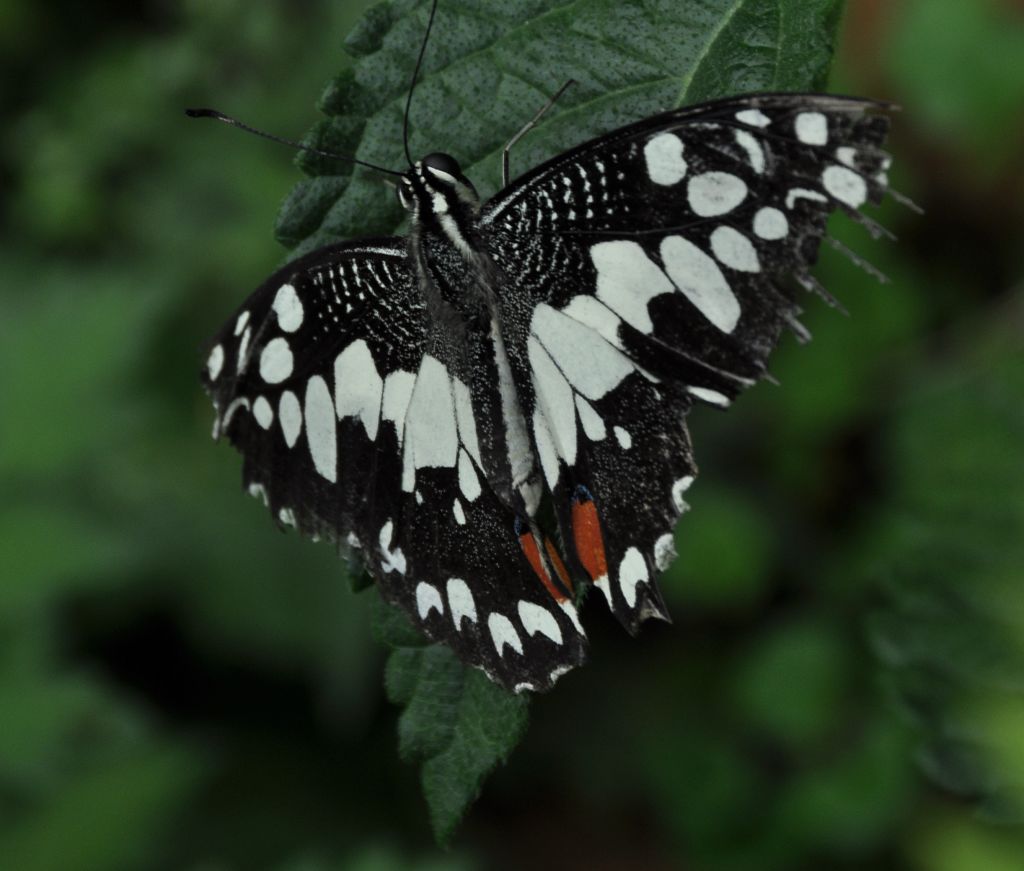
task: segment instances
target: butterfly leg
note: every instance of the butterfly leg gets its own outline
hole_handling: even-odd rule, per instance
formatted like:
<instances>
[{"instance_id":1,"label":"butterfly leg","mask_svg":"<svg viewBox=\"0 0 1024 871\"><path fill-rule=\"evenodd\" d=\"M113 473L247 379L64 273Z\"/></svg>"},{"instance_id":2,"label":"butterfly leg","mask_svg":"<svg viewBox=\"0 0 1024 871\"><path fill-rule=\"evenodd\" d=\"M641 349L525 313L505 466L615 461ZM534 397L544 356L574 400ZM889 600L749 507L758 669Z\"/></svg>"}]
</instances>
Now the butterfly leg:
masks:
<instances>
[{"instance_id":1,"label":"butterfly leg","mask_svg":"<svg viewBox=\"0 0 1024 871\"><path fill-rule=\"evenodd\" d=\"M509 183L509 155L513 146L532 129L570 86L576 84L576 80L570 79L563 84L559 89L526 125L512 137L503 149L502 156L503 187L507 187Z\"/></svg>"}]
</instances>

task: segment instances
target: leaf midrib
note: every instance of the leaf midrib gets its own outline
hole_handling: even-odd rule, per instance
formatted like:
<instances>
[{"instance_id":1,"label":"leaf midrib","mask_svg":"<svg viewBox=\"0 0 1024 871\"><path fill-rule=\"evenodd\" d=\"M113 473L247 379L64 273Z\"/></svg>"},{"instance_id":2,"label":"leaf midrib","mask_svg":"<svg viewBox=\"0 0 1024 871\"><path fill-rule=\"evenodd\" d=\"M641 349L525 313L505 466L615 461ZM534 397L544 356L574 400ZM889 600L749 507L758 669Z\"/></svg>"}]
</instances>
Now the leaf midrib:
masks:
<instances>
[{"instance_id":1,"label":"leaf midrib","mask_svg":"<svg viewBox=\"0 0 1024 871\"><path fill-rule=\"evenodd\" d=\"M687 74L682 77L683 84L674 102L674 107L679 107L689 97L689 90L694 78L715 44L746 0L735 0L732 6L712 30L701 51Z\"/></svg>"}]
</instances>

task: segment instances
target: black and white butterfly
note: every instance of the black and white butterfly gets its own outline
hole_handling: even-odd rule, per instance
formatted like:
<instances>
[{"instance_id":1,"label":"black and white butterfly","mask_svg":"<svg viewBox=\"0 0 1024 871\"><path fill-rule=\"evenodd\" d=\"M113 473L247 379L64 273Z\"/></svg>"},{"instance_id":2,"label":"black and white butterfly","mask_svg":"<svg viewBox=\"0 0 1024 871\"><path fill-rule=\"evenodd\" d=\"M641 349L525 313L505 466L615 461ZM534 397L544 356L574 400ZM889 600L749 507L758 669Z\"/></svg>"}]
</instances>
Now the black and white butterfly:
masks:
<instances>
[{"instance_id":1,"label":"black and white butterfly","mask_svg":"<svg viewBox=\"0 0 1024 871\"><path fill-rule=\"evenodd\" d=\"M625 628L634 633L645 618L668 618L655 580L674 557L673 531L696 471L685 419L695 402L723 407L766 374L766 359L787 326L803 338L791 284L822 290L810 275L830 212L839 209L878 230L858 209L883 198L889 159L882 147L889 124L879 103L809 94L757 94L666 112L592 140L531 170L484 203L451 156L431 153L401 174L397 193L410 218L410 235L356 240L322 248L278 270L241 305L213 340L202 380L216 407L215 436L226 436L244 455L243 483L266 501L279 524L356 549L387 600L401 607L423 631L511 690L543 690L584 659L586 641L576 609L581 585L594 584Z\"/></svg>"}]
</instances>

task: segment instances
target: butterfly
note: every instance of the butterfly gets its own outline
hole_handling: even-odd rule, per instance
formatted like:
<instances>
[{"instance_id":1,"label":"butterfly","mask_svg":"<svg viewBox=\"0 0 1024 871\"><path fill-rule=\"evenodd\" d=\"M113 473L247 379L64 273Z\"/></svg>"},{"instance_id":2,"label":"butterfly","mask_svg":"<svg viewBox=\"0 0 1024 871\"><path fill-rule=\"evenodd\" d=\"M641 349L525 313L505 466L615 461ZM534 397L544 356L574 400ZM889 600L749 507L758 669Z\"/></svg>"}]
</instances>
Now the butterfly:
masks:
<instances>
[{"instance_id":1,"label":"butterfly","mask_svg":"<svg viewBox=\"0 0 1024 871\"><path fill-rule=\"evenodd\" d=\"M880 202L887 189L886 106L870 101L815 94L753 94L668 111L600 136L537 166L484 202L452 156L435 152L415 161L397 178L397 195L409 218L409 235L361 239L323 247L286 265L266 280L231 316L211 342L202 379L216 409L215 437L225 437L244 455L243 484L268 505L278 525L336 542L358 554L386 600L402 609L423 632L510 690L545 690L586 657L586 639L577 608L583 590L593 585L629 633L648 618L669 619L656 579L674 558L673 533L697 470L685 419L695 404L726 407L746 388L767 377L766 360L786 329L808 339L799 321L793 283L828 296L811 275L830 212L843 210L877 234L883 231L859 209Z\"/></svg>"}]
</instances>

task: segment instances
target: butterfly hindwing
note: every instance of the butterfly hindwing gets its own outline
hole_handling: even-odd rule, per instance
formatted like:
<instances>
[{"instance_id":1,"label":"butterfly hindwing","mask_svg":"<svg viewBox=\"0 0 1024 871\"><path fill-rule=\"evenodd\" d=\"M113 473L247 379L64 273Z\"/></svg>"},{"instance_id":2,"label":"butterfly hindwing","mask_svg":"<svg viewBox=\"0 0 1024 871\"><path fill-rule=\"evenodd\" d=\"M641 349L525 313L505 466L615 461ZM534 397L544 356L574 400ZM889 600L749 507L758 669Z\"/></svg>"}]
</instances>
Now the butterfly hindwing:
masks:
<instances>
[{"instance_id":1,"label":"butterfly hindwing","mask_svg":"<svg viewBox=\"0 0 1024 871\"><path fill-rule=\"evenodd\" d=\"M382 555L377 578L385 597L403 606L433 639L449 644L463 660L482 668L494 679L513 690L548 688L559 675L583 661L585 640L570 596L557 578L561 558L548 552L551 545L527 526L506 499L500 498L486 474L501 425L498 380L486 333L462 334L457 342L443 319L432 323L428 350L421 361L406 414L400 513L380 529L378 542Z\"/></svg>"},{"instance_id":2,"label":"butterfly hindwing","mask_svg":"<svg viewBox=\"0 0 1024 871\"><path fill-rule=\"evenodd\" d=\"M266 501L278 523L344 545L358 554L386 599L400 606L432 639L450 644L466 662L479 666L510 689L541 689L584 658L583 636L571 601L550 580L550 559L537 564L516 527L516 514L493 493L483 470L484 455L495 440L490 413L499 392L487 369L475 365L476 379L466 372L471 361L428 320L403 239L384 239L327 247L285 266L252 294L212 341L202 379L218 411L214 434L227 437L244 455L243 482L250 492Z\"/></svg>"},{"instance_id":3,"label":"butterfly hindwing","mask_svg":"<svg viewBox=\"0 0 1024 871\"><path fill-rule=\"evenodd\" d=\"M886 187L887 156L881 149L888 122L865 101L806 95L752 95L655 116L578 147L525 174L483 207L488 250L501 272L509 354L572 565L597 582L619 618L631 631L646 616L665 616L654 580L673 555L670 532L684 506L682 494L696 473L683 418L694 400L724 407L743 389L766 375L766 359L787 326L802 335L791 279L818 290L810 274L830 213L840 208L874 229L858 207L880 201ZM604 558L593 556L597 540Z\"/></svg>"}]
</instances>

